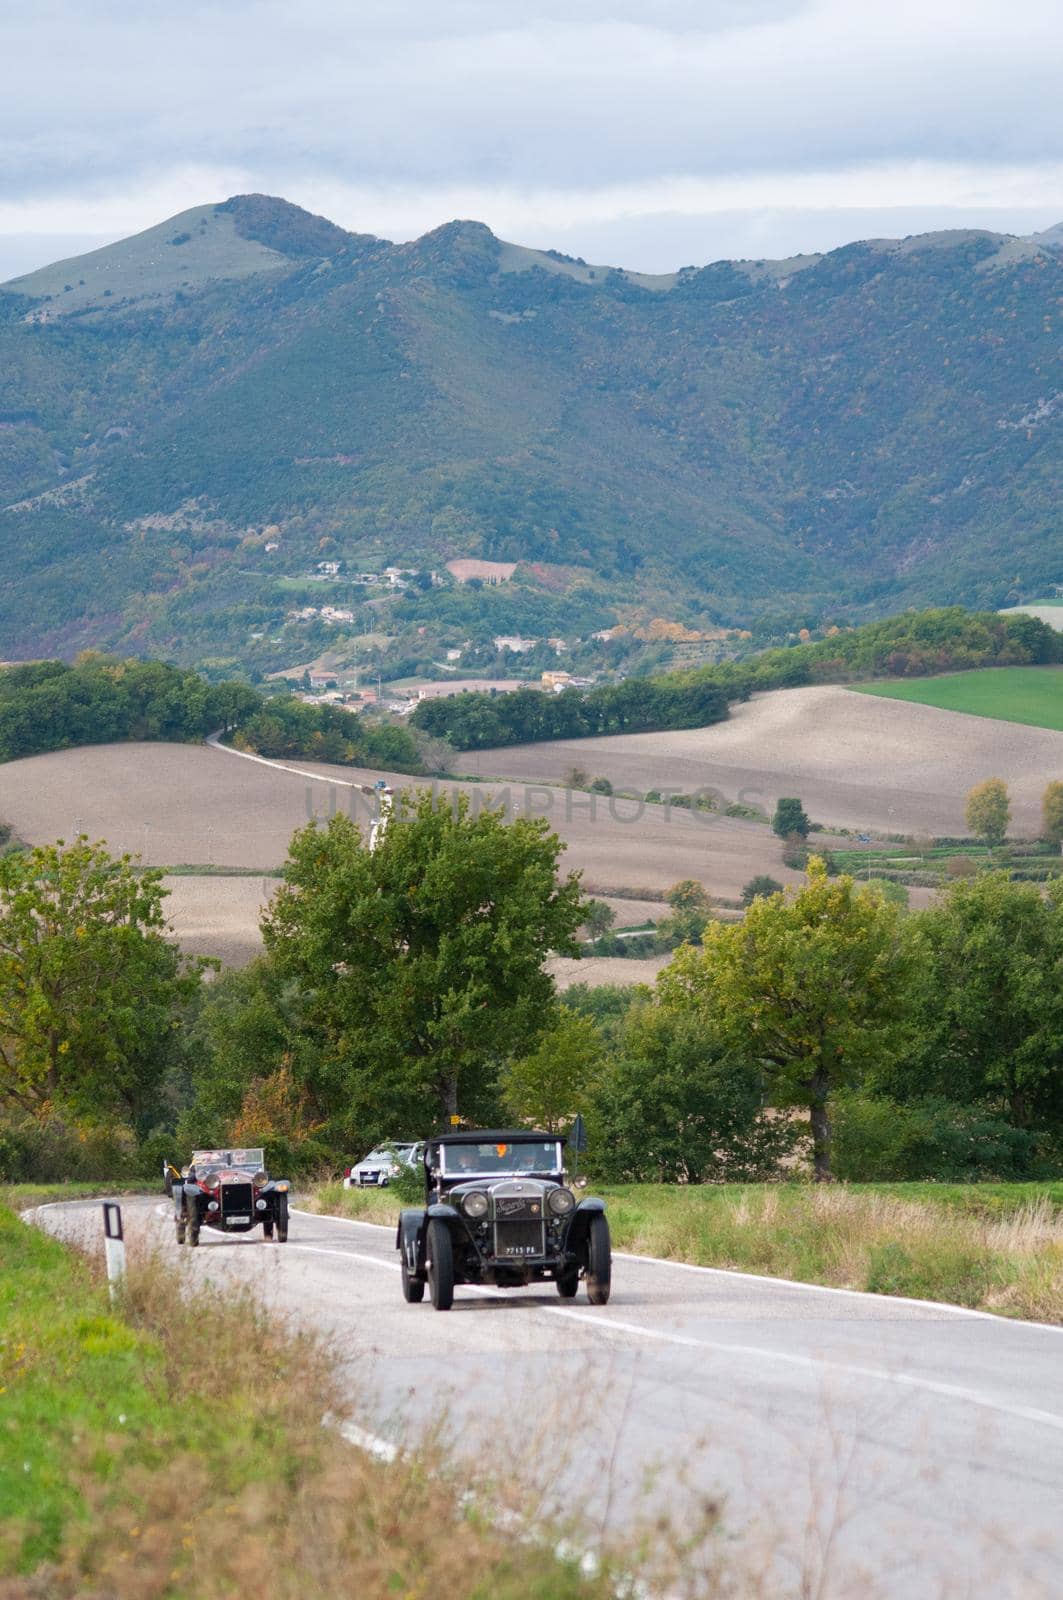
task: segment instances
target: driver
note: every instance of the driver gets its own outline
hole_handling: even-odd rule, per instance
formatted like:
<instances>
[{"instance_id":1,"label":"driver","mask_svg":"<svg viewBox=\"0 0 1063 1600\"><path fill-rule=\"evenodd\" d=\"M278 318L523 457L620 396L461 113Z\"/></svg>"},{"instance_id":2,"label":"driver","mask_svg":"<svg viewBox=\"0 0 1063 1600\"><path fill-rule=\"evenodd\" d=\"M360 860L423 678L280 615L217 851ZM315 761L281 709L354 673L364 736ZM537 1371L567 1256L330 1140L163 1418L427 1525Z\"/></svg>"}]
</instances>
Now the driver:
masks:
<instances>
[{"instance_id":1,"label":"driver","mask_svg":"<svg viewBox=\"0 0 1063 1600\"><path fill-rule=\"evenodd\" d=\"M471 1145L462 1145L457 1148L455 1167L458 1172L467 1173L474 1173L480 1170L480 1163L476 1147Z\"/></svg>"}]
</instances>

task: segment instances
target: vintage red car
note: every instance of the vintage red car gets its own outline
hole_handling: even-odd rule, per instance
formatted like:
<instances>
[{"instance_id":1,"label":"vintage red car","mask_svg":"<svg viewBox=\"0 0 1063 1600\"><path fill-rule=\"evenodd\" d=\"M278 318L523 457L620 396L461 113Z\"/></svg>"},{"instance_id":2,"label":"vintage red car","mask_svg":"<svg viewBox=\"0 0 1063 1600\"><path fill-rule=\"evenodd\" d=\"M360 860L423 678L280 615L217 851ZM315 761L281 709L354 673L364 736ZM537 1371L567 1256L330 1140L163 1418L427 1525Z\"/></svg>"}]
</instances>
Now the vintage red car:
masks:
<instances>
[{"instance_id":1,"label":"vintage red car","mask_svg":"<svg viewBox=\"0 0 1063 1600\"><path fill-rule=\"evenodd\" d=\"M225 1233L246 1233L261 1224L265 1238L286 1242L288 1234L289 1181L268 1177L262 1148L234 1148L195 1151L190 1163L172 1183L177 1243L198 1246L203 1225Z\"/></svg>"}]
</instances>

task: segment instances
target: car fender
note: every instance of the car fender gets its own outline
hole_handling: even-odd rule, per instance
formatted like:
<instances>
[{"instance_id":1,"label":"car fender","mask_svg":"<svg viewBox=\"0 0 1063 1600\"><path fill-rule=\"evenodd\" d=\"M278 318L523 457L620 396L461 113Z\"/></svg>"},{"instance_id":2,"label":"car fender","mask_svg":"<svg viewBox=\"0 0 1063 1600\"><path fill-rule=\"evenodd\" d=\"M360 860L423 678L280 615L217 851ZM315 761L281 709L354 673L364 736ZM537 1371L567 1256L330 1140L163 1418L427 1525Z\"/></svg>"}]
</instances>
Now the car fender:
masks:
<instances>
[{"instance_id":1,"label":"car fender","mask_svg":"<svg viewBox=\"0 0 1063 1600\"><path fill-rule=\"evenodd\" d=\"M591 1219L605 1212L605 1203L600 1197L586 1197L579 1201L572 1215L567 1236L567 1243L570 1248L585 1241L588 1235Z\"/></svg>"},{"instance_id":2,"label":"car fender","mask_svg":"<svg viewBox=\"0 0 1063 1600\"><path fill-rule=\"evenodd\" d=\"M397 1229L396 1246L405 1258L408 1272L416 1275L423 1271L424 1261L424 1239L426 1214L423 1209L408 1208L401 1210Z\"/></svg>"}]
</instances>

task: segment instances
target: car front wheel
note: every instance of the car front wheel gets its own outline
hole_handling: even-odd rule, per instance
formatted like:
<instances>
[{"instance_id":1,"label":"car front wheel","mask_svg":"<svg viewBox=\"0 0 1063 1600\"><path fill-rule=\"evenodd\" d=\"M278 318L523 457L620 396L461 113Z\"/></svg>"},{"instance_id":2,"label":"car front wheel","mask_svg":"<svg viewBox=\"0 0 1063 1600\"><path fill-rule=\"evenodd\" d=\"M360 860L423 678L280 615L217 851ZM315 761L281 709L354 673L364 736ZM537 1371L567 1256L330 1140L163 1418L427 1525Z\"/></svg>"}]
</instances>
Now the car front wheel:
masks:
<instances>
[{"instance_id":1,"label":"car front wheel","mask_svg":"<svg viewBox=\"0 0 1063 1600\"><path fill-rule=\"evenodd\" d=\"M572 1299L577 1295L579 1280L579 1268L576 1266L559 1273L556 1279L557 1290L562 1299Z\"/></svg>"},{"instance_id":2,"label":"car front wheel","mask_svg":"<svg viewBox=\"0 0 1063 1600\"><path fill-rule=\"evenodd\" d=\"M288 1234L288 1194L282 1194L278 1196L275 1220L275 1227L277 1242L287 1242Z\"/></svg>"},{"instance_id":3,"label":"car front wheel","mask_svg":"<svg viewBox=\"0 0 1063 1600\"><path fill-rule=\"evenodd\" d=\"M588 1242L588 1261L586 1279L589 1302L594 1305L605 1305L609 1299L611 1284L611 1244L608 1220L603 1214L597 1214L591 1219Z\"/></svg>"},{"instance_id":4,"label":"car front wheel","mask_svg":"<svg viewBox=\"0 0 1063 1600\"><path fill-rule=\"evenodd\" d=\"M429 1223L427 1243L428 1279L432 1304L437 1311L451 1309L454 1296L454 1271L453 1248L450 1230L445 1222L434 1219Z\"/></svg>"},{"instance_id":5,"label":"car front wheel","mask_svg":"<svg viewBox=\"0 0 1063 1600\"><path fill-rule=\"evenodd\" d=\"M186 1237L186 1222L184 1216L182 1215L175 1218L176 1241L178 1245L184 1245Z\"/></svg>"}]
</instances>

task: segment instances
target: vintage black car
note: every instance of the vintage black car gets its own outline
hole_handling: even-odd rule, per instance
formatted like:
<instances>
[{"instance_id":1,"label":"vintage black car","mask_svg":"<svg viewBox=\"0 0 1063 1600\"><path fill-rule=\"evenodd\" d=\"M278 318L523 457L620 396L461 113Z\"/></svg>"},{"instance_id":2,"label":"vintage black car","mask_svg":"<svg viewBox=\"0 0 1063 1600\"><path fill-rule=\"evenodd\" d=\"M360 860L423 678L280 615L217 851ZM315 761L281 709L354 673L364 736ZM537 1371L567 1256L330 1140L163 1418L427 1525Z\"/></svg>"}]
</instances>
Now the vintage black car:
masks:
<instances>
[{"instance_id":1,"label":"vintage black car","mask_svg":"<svg viewBox=\"0 0 1063 1600\"><path fill-rule=\"evenodd\" d=\"M562 1299L574 1298L583 1278L591 1304L604 1305L609 1299L611 1276L610 1233L602 1199L578 1196L566 1182L563 1136L527 1130L461 1130L443 1132L427 1141L423 1160L426 1190L425 1206L402 1210L397 1235L404 1298L409 1302L422 1302L426 1286L437 1311L452 1307L455 1284L480 1284L503 1288L553 1280Z\"/></svg>"},{"instance_id":2,"label":"vintage black car","mask_svg":"<svg viewBox=\"0 0 1063 1600\"><path fill-rule=\"evenodd\" d=\"M198 1245L203 1225L227 1233L245 1233L261 1224L265 1238L285 1243L288 1235L289 1181L270 1178L265 1170L263 1149L257 1147L196 1151L189 1166L180 1173L171 1168L170 1182L178 1244Z\"/></svg>"}]
</instances>

